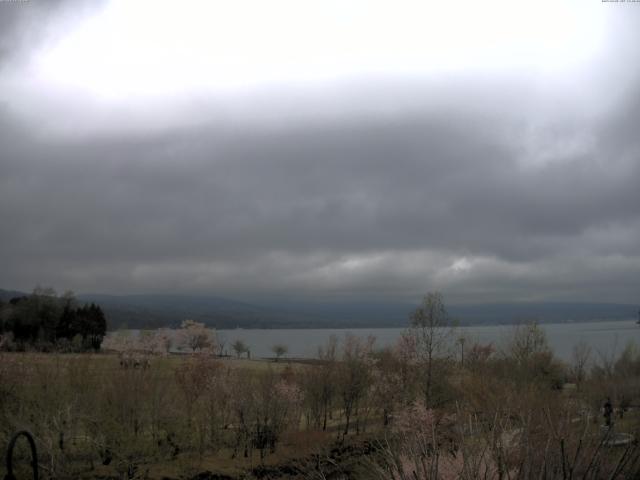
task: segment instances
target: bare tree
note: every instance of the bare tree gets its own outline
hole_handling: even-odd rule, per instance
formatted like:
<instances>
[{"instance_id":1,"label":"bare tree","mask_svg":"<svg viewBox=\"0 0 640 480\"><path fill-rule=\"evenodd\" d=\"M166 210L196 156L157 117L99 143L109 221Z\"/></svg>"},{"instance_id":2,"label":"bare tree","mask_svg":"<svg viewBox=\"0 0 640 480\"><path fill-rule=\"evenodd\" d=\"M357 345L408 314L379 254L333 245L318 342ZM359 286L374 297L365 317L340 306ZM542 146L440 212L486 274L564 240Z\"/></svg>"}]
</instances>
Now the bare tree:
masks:
<instances>
[{"instance_id":1,"label":"bare tree","mask_svg":"<svg viewBox=\"0 0 640 480\"><path fill-rule=\"evenodd\" d=\"M572 364L571 371L574 381L579 387L586 378L587 367L591 357L592 349L584 340L582 340L574 346L572 352Z\"/></svg>"},{"instance_id":2,"label":"bare tree","mask_svg":"<svg viewBox=\"0 0 640 480\"><path fill-rule=\"evenodd\" d=\"M516 326L513 330L510 337L507 341L506 350L507 355L511 356L514 360L520 364L525 364L533 357L537 355L551 353L545 332L537 323L532 322Z\"/></svg>"},{"instance_id":3,"label":"bare tree","mask_svg":"<svg viewBox=\"0 0 640 480\"><path fill-rule=\"evenodd\" d=\"M243 341L239 339L234 342L230 345L236 354L238 359L244 353L248 352L249 350L248 346L246 345L244 341Z\"/></svg>"},{"instance_id":4,"label":"bare tree","mask_svg":"<svg viewBox=\"0 0 640 480\"><path fill-rule=\"evenodd\" d=\"M341 362L337 366L337 376L338 390L342 403L342 408L345 418L344 435L348 435L354 412L356 416L356 430L359 431L360 426L359 411L362 407L372 383L372 360L371 356L375 337L370 336L366 339L361 339L353 335L348 334L345 338Z\"/></svg>"},{"instance_id":5,"label":"bare tree","mask_svg":"<svg viewBox=\"0 0 640 480\"><path fill-rule=\"evenodd\" d=\"M411 317L411 333L415 339L415 346L418 359L424 366L426 370L424 391L425 397L425 404L429 406L432 402L432 394L434 370L434 361L436 356L443 355L449 347L452 331L442 294L438 292L429 292L423 297L421 305L414 311Z\"/></svg>"},{"instance_id":6,"label":"bare tree","mask_svg":"<svg viewBox=\"0 0 640 480\"><path fill-rule=\"evenodd\" d=\"M286 345L282 344L277 344L273 346L272 346L271 350L276 356L276 361L277 361L284 355L288 352L288 348Z\"/></svg>"},{"instance_id":7,"label":"bare tree","mask_svg":"<svg viewBox=\"0 0 640 480\"><path fill-rule=\"evenodd\" d=\"M322 362L320 369L320 397L322 406L323 422L323 431L326 431L328 418L331 414L331 406L336 393L335 376L335 369L337 353L338 340L335 335L331 335L326 346L318 348L318 357Z\"/></svg>"}]
</instances>

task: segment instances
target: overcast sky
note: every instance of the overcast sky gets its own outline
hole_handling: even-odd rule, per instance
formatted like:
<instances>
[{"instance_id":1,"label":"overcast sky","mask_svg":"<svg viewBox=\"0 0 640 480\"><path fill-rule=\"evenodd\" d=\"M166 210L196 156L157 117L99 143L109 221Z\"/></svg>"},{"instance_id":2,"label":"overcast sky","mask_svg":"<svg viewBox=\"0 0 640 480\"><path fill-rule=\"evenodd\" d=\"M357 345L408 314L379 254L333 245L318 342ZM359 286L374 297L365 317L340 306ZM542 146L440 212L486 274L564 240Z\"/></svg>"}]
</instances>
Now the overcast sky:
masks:
<instances>
[{"instance_id":1,"label":"overcast sky","mask_svg":"<svg viewBox=\"0 0 640 480\"><path fill-rule=\"evenodd\" d=\"M0 2L0 288L31 290L37 283L80 292L208 294L243 298L267 294L308 297L414 299L427 290L441 290L452 303L538 300L640 302L640 3L593 0L475 1L342 0L126 1L85 2L32 0Z\"/></svg>"}]
</instances>

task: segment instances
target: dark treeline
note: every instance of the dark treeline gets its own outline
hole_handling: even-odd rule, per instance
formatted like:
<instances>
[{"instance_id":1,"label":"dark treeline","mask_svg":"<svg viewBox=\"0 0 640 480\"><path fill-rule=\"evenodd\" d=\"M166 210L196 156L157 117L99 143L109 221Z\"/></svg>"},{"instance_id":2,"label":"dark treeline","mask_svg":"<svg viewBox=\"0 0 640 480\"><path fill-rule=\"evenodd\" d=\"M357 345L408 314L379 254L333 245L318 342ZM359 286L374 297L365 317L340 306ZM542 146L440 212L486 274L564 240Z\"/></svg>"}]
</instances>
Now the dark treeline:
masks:
<instances>
[{"instance_id":1,"label":"dark treeline","mask_svg":"<svg viewBox=\"0 0 640 480\"><path fill-rule=\"evenodd\" d=\"M56 295L54 289L37 287L30 295L14 297L6 303L0 301L0 348L7 350L72 351L98 350L106 333L107 325L106 319L101 307L93 303L80 305L72 292L67 292L61 296Z\"/></svg>"}]
</instances>

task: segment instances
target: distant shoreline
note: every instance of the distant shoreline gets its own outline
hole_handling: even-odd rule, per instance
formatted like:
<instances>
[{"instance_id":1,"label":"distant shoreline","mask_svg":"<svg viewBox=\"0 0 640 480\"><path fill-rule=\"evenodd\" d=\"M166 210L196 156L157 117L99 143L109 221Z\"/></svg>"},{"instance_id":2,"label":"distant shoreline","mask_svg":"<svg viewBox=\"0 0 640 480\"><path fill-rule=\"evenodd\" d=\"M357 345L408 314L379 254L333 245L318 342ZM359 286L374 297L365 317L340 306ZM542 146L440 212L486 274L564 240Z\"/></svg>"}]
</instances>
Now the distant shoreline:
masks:
<instances>
[{"instance_id":1,"label":"distant shoreline","mask_svg":"<svg viewBox=\"0 0 640 480\"><path fill-rule=\"evenodd\" d=\"M209 327L221 331L248 330L342 330L369 329L401 329L410 327L408 322L403 325L391 324L387 325L369 324L331 324L324 326L302 324L298 325L284 326L280 325L239 327L234 328L224 327L219 327L206 323ZM498 322L466 323L457 323L453 322L451 326L456 327L463 327L467 328L482 327L515 326L530 323L535 323L541 325L558 325L592 323L629 322L637 325L637 318L630 317L628 318L600 318L559 321L555 320L548 320L524 319L520 321ZM143 327L139 328L125 326L106 330L110 333L127 330L152 331L165 328L172 329L178 328L173 326Z\"/></svg>"}]
</instances>

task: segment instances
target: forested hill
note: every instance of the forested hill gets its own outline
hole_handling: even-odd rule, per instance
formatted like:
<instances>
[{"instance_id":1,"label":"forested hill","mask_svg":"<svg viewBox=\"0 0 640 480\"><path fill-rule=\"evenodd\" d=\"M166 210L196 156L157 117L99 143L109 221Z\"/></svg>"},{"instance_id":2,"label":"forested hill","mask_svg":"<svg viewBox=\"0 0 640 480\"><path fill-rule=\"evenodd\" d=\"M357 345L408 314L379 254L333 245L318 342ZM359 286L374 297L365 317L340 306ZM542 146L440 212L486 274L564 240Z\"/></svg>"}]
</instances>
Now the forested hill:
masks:
<instances>
[{"instance_id":1,"label":"forested hill","mask_svg":"<svg viewBox=\"0 0 640 480\"><path fill-rule=\"evenodd\" d=\"M178 326L183 319L190 318L220 328L332 328L365 327L403 327L408 325L410 315L416 305L410 303L388 302L367 300L357 301L323 301L275 299L250 303L216 297L200 296L154 295L112 296L96 295L79 295L80 299L86 302L95 302L103 306L112 326L126 325L130 328L145 326ZM450 317L461 324L505 324L529 321L536 321L540 323L635 319L638 311L637 306L625 304L585 303L499 303L501 304L448 305Z\"/></svg>"},{"instance_id":2,"label":"forested hill","mask_svg":"<svg viewBox=\"0 0 640 480\"><path fill-rule=\"evenodd\" d=\"M25 296L27 296L29 293L19 291L11 290L6 290L0 289L0 301L5 303L14 298Z\"/></svg>"},{"instance_id":3,"label":"forested hill","mask_svg":"<svg viewBox=\"0 0 640 480\"><path fill-rule=\"evenodd\" d=\"M99 304L105 312L110 330L120 327L137 328L152 328L166 326L178 327L182 320L189 318L219 328L317 328L402 327L407 325L409 316L415 304L365 299L354 301L331 301L279 299L260 299L252 302L209 296L167 295L121 295L81 294L76 296L80 302ZM637 318L638 306L626 304L590 303L503 303L447 306L450 316L460 324L504 324L528 321L549 322L566 322L608 320L632 320ZM23 292L0 290L0 301L6 302L11 298L27 294Z\"/></svg>"}]
</instances>

